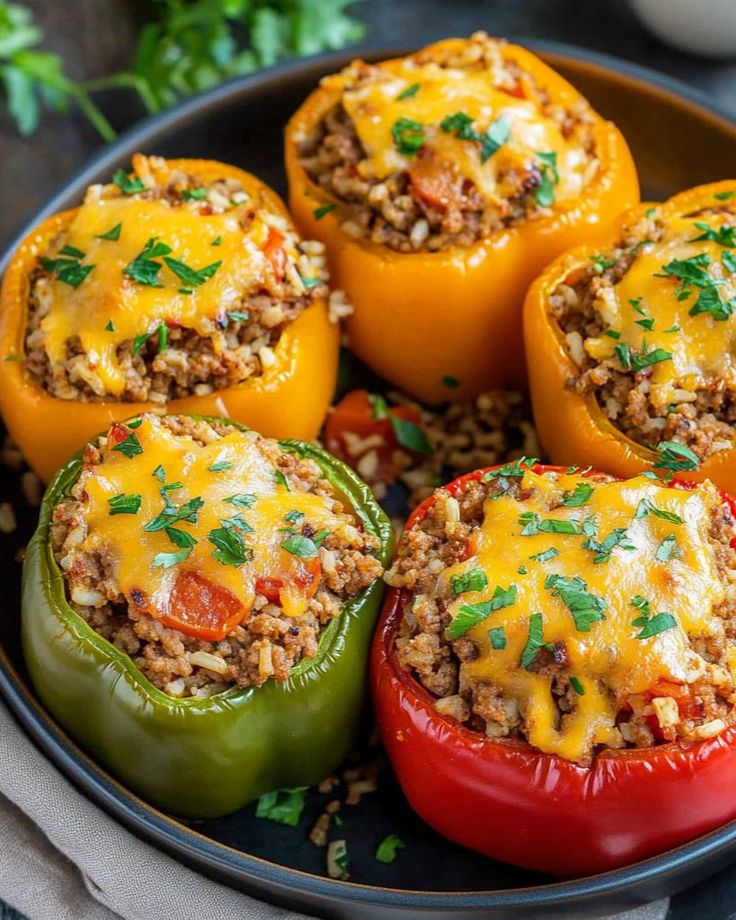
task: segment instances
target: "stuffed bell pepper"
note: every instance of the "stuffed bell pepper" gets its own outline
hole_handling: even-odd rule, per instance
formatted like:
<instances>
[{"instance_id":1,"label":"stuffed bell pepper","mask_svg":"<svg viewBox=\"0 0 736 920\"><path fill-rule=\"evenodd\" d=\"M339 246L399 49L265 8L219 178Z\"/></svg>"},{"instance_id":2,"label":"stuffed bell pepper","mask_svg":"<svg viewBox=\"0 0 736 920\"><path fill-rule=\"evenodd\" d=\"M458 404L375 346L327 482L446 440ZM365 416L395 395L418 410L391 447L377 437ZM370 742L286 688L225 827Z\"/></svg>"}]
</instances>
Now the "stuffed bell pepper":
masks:
<instances>
[{"instance_id":1,"label":"stuffed bell pepper","mask_svg":"<svg viewBox=\"0 0 736 920\"><path fill-rule=\"evenodd\" d=\"M326 77L290 120L286 135L286 160L292 213L301 233L325 243L335 285L346 290L355 308L348 326L351 349L380 375L426 403L472 398L482 391L524 381L521 309L527 285L555 255L605 229L620 211L640 200L632 157L620 132L597 114L572 86L527 50L478 33L466 40L444 40L405 58L370 64L357 60L340 73Z\"/></svg>"},{"instance_id":2,"label":"stuffed bell pepper","mask_svg":"<svg viewBox=\"0 0 736 920\"><path fill-rule=\"evenodd\" d=\"M24 560L22 626L25 660L38 695L61 725L118 778L145 799L169 811L191 817L217 816L234 810L266 791L316 783L340 762L354 741L361 713L368 649L382 591L381 574L392 545L391 526L364 484L344 465L310 443L269 440L233 422L196 416L143 416L113 426L58 472L44 499L39 526Z\"/></svg>"},{"instance_id":3,"label":"stuffed bell pepper","mask_svg":"<svg viewBox=\"0 0 736 920\"><path fill-rule=\"evenodd\" d=\"M249 173L223 163L199 160L171 160L135 155L132 175L118 170L111 184L90 186L81 207L52 216L35 229L20 246L5 275L0 296L0 405L7 427L32 467L46 480L84 442L112 423L151 409L229 416L274 437L315 437L334 388L339 332L329 317L327 279L322 243L300 241L278 196Z\"/></svg>"},{"instance_id":4,"label":"stuffed bell pepper","mask_svg":"<svg viewBox=\"0 0 736 920\"><path fill-rule=\"evenodd\" d=\"M728 491L736 494L736 314L736 182L728 181L684 191L661 205L642 205L624 214L603 245L576 248L552 263L530 288L525 307L525 335L534 413L541 442L553 462L592 464L624 477L648 470L672 471L690 479L709 478Z\"/></svg>"},{"instance_id":5,"label":"stuffed bell pepper","mask_svg":"<svg viewBox=\"0 0 736 920\"><path fill-rule=\"evenodd\" d=\"M404 791L418 814L445 836L501 860L566 877L609 870L679 845L736 817L736 523L733 501L709 482L687 485L642 477L619 481L600 473L517 462L464 476L436 492L411 515L386 580L392 585L373 647L372 683L382 738Z\"/></svg>"}]
</instances>

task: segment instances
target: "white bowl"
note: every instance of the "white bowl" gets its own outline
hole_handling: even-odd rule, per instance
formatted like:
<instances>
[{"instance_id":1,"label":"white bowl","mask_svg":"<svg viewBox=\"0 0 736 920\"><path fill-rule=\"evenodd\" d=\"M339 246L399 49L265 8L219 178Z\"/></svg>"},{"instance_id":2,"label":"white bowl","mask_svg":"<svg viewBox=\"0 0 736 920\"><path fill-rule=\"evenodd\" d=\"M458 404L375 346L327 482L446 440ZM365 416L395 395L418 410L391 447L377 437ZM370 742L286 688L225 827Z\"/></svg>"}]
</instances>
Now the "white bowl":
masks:
<instances>
[{"instance_id":1,"label":"white bowl","mask_svg":"<svg viewBox=\"0 0 736 920\"><path fill-rule=\"evenodd\" d=\"M716 58L736 57L736 0L629 0L631 8L646 28L663 41L690 54Z\"/></svg>"}]
</instances>

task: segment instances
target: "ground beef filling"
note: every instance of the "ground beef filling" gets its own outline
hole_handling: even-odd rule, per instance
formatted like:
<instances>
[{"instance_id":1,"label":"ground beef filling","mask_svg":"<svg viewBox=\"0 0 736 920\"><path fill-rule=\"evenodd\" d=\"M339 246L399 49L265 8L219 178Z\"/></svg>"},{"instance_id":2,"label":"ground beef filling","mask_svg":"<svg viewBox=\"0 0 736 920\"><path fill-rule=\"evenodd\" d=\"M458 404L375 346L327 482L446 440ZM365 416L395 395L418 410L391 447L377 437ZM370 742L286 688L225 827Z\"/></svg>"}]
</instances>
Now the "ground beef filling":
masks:
<instances>
[{"instance_id":1,"label":"ground beef filling","mask_svg":"<svg viewBox=\"0 0 736 920\"><path fill-rule=\"evenodd\" d=\"M317 654L321 631L341 613L342 606L379 578L383 568L374 555L379 547L378 537L364 531L358 518L339 498L315 462L282 452L275 441L258 437L259 450L287 482L291 492L320 495L338 517L340 525L322 541L319 551L320 573L318 586L302 617L287 617L280 605L262 594L256 594L254 605L243 620L220 641L205 641L164 625L158 618L141 611L127 601L116 578L111 552L86 552L79 550L87 532L88 496L84 487L103 458L100 448L89 446L85 453L85 470L69 496L53 510L52 540L55 557L63 572L70 606L97 632L130 657L154 686L174 697L208 696L233 686L259 686L269 679L285 680L294 665ZM209 444L233 430L228 426L185 418L164 417L160 423L178 435L193 437L198 444ZM316 536L307 521L299 525L301 535Z\"/></svg>"},{"instance_id":2,"label":"ground beef filling","mask_svg":"<svg viewBox=\"0 0 736 920\"><path fill-rule=\"evenodd\" d=\"M613 333L605 317L606 304L617 284L626 278L640 250L645 251L648 242L659 243L665 235L667 226L654 208L651 213L632 226L627 227L612 251L598 254L570 281L559 285L549 299L549 311L565 336L570 355L579 370L566 381L569 388L581 394L592 394L609 419L628 437L646 447L656 450L661 442L674 441L687 446L702 460L719 451L730 448L736 435L736 386L730 377L709 374L694 385L685 377L676 383L671 399L665 406L652 400L654 364L639 370L624 366L617 354L598 360L585 348L589 340ZM736 214L723 208L714 208L687 215L693 224L715 218L722 220L724 228L736 226ZM642 336L650 351L660 344L669 347L669 342L657 328L647 331L645 326ZM726 323L715 323L717 328L722 327L724 349L728 349ZM689 320L695 325L712 321L697 314ZM638 322L642 325L648 321L643 310Z\"/></svg>"},{"instance_id":3,"label":"ground beef filling","mask_svg":"<svg viewBox=\"0 0 736 920\"><path fill-rule=\"evenodd\" d=\"M393 565L385 577L388 583L408 592L396 641L399 664L411 673L436 699L435 708L488 738L528 738L524 705L488 680L471 675L471 666L481 654L478 644L466 634L451 641L446 634L452 619L448 607L454 598L441 574L465 558L483 521L485 501L491 496L510 495L521 504L530 497L530 489L522 489L517 463L506 466L510 475L472 482L456 498L440 488L429 514L402 535ZM726 599L712 611L723 625L707 637L690 637L691 650L705 662L706 676L695 681L678 697L676 687L656 693L638 694L617 702L620 706L609 747L646 747L683 737L693 740L709 737L723 730L732 719L736 693L728 664L736 638L736 553L731 545L736 533L736 524L729 510L719 505L712 513L708 530L719 577L725 586ZM564 640L544 644L526 666L528 671L548 677L559 724L575 709L579 697ZM520 573L532 564L521 546L519 553ZM490 628L503 622L503 609L486 621ZM563 504L562 492L547 505L550 513ZM598 474L588 478L591 484L611 482L609 477ZM670 691L674 698L661 699Z\"/></svg>"},{"instance_id":4,"label":"ground beef filling","mask_svg":"<svg viewBox=\"0 0 736 920\"><path fill-rule=\"evenodd\" d=\"M146 335L145 318L141 316L142 336L120 341L115 356L125 377L121 394L109 393L96 371L95 356L87 354L78 334L69 335L63 359L51 362L47 350L47 336L42 326L52 307L51 286L55 276L54 259L41 258L30 279L25 364L33 380L56 398L86 401L165 402L194 394L202 396L260 375L275 362L274 350L284 330L316 299L328 297L326 262L322 243L300 240L284 218L266 211L263 202L249 198L238 181L231 178L205 182L196 176L168 168L165 160L137 155L134 159L135 181L145 184L144 190L126 195L116 184L90 187L85 203L126 197L133 200L159 201L173 209L187 208L195 215L215 215L237 210L240 228L247 233L253 221L266 213L268 222L284 242L284 250L297 254L285 256L283 280L273 286L244 290L238 303L228 305L209 326L208 334L175 323L169 324L163 333L158 325ZM67 241L67 229L51 242L46 252L58 257ZM212 248L212 261L217 260L218 248Z\"/></svg>"},{"instance_id":5,"label":"ground beef filling","mask_svg":"<svg viewBox=\"0 0 736 920\"><path fill-rule=\"evenodd\" d=\"M432 150L423 146L409 166L380 179L372 175L365 148L343 103L339 101L328 111L314 130L298 140L303 166L314 181L338 202L344 231L353 237L364 238L401 252L441 251L453 246L469 246L508 225L547 214L549 203L535 194L546 178L545 162L531 157L522 166L510 165L498 174L498 194L486 195L470 178L447 178L454 175L451 163L438 170ZM417 64L434 63L441 67L491 71L497 87L513 98L522 95L537 105L541 117L554 121L565 140L576 145L588 163L585 181L589 181L599 169L592 132L592 111L583 98L565 107L552 102L544 89L514 62L502 57L502 43L479 32L466 42L463 52L441 54L431 48L412 57ZM389 79L384 68L357 60L343 72L345 90L353 90ZM406 98L407 114L411 120L411 98Z\"/></svg>"}]
</instances>

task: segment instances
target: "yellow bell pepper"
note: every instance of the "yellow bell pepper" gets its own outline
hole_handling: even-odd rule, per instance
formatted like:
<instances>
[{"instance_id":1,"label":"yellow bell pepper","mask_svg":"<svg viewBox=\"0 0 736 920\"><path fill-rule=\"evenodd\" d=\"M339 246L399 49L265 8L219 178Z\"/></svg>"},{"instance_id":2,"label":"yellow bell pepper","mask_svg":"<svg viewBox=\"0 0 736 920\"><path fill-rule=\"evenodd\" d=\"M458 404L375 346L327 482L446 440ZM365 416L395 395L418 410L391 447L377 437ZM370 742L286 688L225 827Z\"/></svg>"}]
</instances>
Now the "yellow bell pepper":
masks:
<instances>
[{"instance_id":1,"label":"yellow bell pepper","mask_svg":"<svg viewBox=\"0 0 736 920\"><path fill-rule=\"evenodd\" d=\"M309 177L300 161L297 140L313 130L340 98L343 79L338 75L324 79L293 116L286 130L285 152L291 210L298 228L307 238L321 240L327 246L331 275L336 286L346 291L355 309L348 321L349 347L377 373L409 393L429 403L468 399L487 389L524 383L521 312L526 288L543 267L561 252L605 230L620 211L639 201L639 187L634 163L624 138L613 124L594 114L593 137L600 168L579 199L553 204L550 215L508 226L467 247L438 252L402 253L346 234L341 227L342 208ZM569 105L581 98L571 85L529 51L509 43L501 50L505 58L515 62L548 92L552 102ZM464 40L452 39L430 46L427 51L461 48ZM395 59L380 65L390 70L401 63ZM320 217L324 205L338 206Z\"/></svg>"},{"instance_id":2,"label":"yellow bell pepper","mask_svg":"<svg viewBox=\"0 0 736 920\"><path fill-rule=\"evenodd\" d=\"M634 226L651 206L642 204L621 214L602 244L580 246L559 257L531 285L524 306L525 343L534 416L541 443L552 462L561 465L591 466L623 478L629 478L646 471L654 471L659 458L656 451L634 441L615 426L605 413L594 393L579 394L565 384L580 372L572 359L562 331L549 312L549 298L558 286L590 265L591 256L600 253L603 258L620 237L623 226ZM704 208L712 208L725 199L736 198L736 181L725 181L695 188L676 195L658 208L658 215L665 221L694 214ZM678 473L676 478L697 481L707 478L729 493L736 491L736 448L718 451L706 458L698 469Z\"/></svg>"},{"instance_id":3,"label":"yellow bell pepper","mask_svg":"<svg viewBox=\"0 0 736 920\"><path fill-rule=\"evenodd\" d=\"M57 398L44 391L30 376L23 365L31 275L52 239L72 221L77 209L73 209L48 217L23 240L9 265L0 290L0 409L8 431L31 466L45 482L80 446L110 424L150 410L172 413L189 413L229 417L273 438L313 439L319 431L333 393L336 378L339 337L338 327L329 321L327 305L323 299L312 304L284 329L274 349L276 360L261 375L204 396L191 395L162 404L117 401L83 402ZM268 209L287 218L289 214L279 196L251 174L230 165L204 160L171 160L168 165L207 180L232 177L238 180L248 195L261 195Z\"/></svg>"}]
</instances>

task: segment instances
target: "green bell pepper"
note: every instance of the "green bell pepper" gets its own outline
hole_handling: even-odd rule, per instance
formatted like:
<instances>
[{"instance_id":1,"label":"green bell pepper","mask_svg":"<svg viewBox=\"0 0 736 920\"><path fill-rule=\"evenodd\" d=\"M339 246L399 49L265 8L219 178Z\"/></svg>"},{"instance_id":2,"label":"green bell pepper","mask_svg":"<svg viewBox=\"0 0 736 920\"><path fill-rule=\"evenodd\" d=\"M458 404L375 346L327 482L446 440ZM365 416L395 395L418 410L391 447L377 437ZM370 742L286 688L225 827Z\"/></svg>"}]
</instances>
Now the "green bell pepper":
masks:
<instances>
[{"instance_id":1,"label":"green bell pepper","mask_svg":"<svg viewBox=\"0 0 736 920\"><path fill-rule=\"evenodd\" d=\"M286 682L270 680L260 687L232 688L206 699L169 697L151 684L130 657L103 639L68 604L62 574L52 554L50 530L53 508L67 495L83 469L80 453L57 473L43 500L38 528L28 547L23 566L22 631L25 660L38 696L64 729L130 789L166 811L195 818L219 816L234 811L268 790L315 784L337 767L355 741L364 697L367 654L384 589L380 579L344 606L339 616L323 629L317 655L294 665ZM332 485L345 497L367 530L381 540L379 559L387 565L393 542L392 526L368 488L348 467L312 443L282 440L281 449L316 462Z\"/></svg>"}]
</instances>

